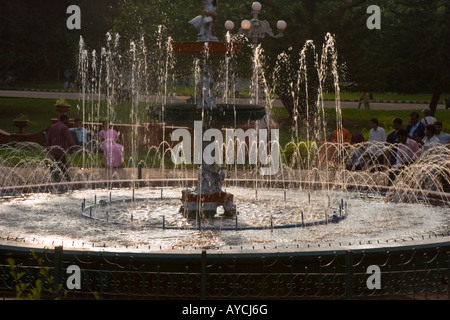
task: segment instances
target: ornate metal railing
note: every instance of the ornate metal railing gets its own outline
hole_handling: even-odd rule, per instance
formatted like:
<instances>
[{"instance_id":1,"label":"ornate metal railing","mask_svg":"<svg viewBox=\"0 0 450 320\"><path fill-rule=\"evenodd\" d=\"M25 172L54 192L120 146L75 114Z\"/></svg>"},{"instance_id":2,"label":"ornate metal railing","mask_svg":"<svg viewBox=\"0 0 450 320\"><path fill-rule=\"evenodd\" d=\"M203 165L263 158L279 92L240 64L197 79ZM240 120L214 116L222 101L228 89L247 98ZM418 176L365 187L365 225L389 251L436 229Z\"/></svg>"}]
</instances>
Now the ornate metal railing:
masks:
<instances>
[{"instance_id":1,"label":"ornate metal railing","mask_svg":"<svg viewBox=\"0 0 450 320\"><path fill-rule=\"evenodd\" d=\"M263 251L253 252L231 252L205 251L193 253L122 253L66 250L61 247L50 249L20 249L4 246L0 248L0 298L16 298L16 286L19 282L29 284L25 292L36 286L36 280L42 280L43 288L40 298L101 299L123 298L130 299L360 299L400 297L427 299L450 299L450 242L442 242L438 245L427 244L386 248L354 249L286 252ZM15 274L24 273L19 280L14 280L11 270L12 257ZM55 289L59 283L62 287L59 293ZM79 289L70 285L79 282ZM72 272L74 265L79 272Z\"/></svg>"}]
</instances>

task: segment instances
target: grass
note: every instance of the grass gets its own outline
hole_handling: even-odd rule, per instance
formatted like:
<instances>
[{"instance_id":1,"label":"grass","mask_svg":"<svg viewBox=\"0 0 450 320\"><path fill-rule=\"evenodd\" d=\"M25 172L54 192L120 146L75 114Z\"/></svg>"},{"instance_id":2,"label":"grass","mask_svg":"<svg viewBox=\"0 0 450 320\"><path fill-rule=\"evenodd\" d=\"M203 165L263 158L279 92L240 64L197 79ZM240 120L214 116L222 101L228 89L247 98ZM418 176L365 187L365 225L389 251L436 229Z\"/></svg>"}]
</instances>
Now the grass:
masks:
<instances>
[{"instance_id":1,"label":"grass","mask_svg":"<svg viewBox=\"0 0 450 320\"><path fill-rule=\"evenodd\" d=\"M10 133L17 132L18 128L14 126L13 119L22 114L28 115L29 119L29 124L24 130L29 133L36 133L46 129L51 123L50 118L58 118L60 114L56 111L55 106L56 100L50 99L14 98L0 98L0 129ZM117 123L131 123L131 103L117 103L113 111L110 116L111 121ZM106 102L102 102L97 113L98 103L86 105L86 121L98 122L107 118L107 107ZM83 118L82 108L78 101L72 100L66 101L72 106L68 114L72 118ZM148 121L147 111L148 105L144 103L132 107L138 111L134 111L135 117Z\"/></svg>"},{"instance_id":2,"label":"grass","mask_svg":"<svg viewBox=\"0 0 450 320\"><path fill-rule=\"evenodd\" d=\"M370 128L371 130L369 123L371 118L377 118L380 126L384 128L387 134L393 131L392 120L397 117L402 119L405 127L408 121L410 113L418 110L377 110L369 109L371 110L363 109L341 109L343 122L343 126L352 133L354 124L358 124L360 132L364 134L367 141L368 139ZM435 115L436 118L443 123L443 127L442 131L445 132L450 133L450 110L438 109ZM277 121L281 121L289 116L285 108L273 108L273 116ZM327 108L325 111L326 117L332 119L336 119L336 111L332 108ZM283 132L280 132L280 137L283 137ZM285 138L288 136L284 133Z\"/></svg>"},{"instance_id":3,"label":"grass","mask_svg":"<svg viewBox=\"0 0 450 320\"><path fill-rule=\"evenodd\" d=\"M396 101L404 101L408 102L410 101L417 102L421 102L425 101L427 102L431 100L432 94L427 93L421 94L404 94L392 92L379 93L377 92L373 94L373 100ZM360 92L341 92L340 95L341 100L358 100L360 96ZM335 93L324 93L324 99L335 99ZM446 98L450 98L450 93L443 93L440 98L440 102L444 103Z\"/></svg>"},{"instance_id":4,"label":"grass","mask_svg":"<svg viewBox=\"0 0 450 320\"><path fill-rule=\"evenodd\" d=\"M0 98L0 129L1 129L7 132L17 132L18 128L13 125L13 121L19 114L25 114L29 116L29 124L25 129L26 132L33 133L39 132L47 128L51 123L50 118L56 118L60 115L55 109L55 100L41 99L13 98ZM74 103L74 101L69 101L69 103Z\"/></svg>"},{"instance_id":5,"label":"grass","mask_svg":"<svg viewBox=\"0 0 450 320\"><path fill-rule=\"evenodd\" d=\"M413 101L415 102L430 101L432 94L430 93L426 93L408 94L392 92L373 92L373 100L400 101ZM69 89L64 89L64 85L65 79L58 81L22 81L18 80L15 85L15 88L22 89L49 90L55 90L72 91ZM180 85L172 85L169 89L171 92L177 95L194 95L195 91L193 87ZM341 91L340 96L341 99L358 100L361 92L351 92ZM450 93L442 93L439 102L444 103L446 98L450 98ZM324 99L334 99L335 97L334 93L324 93Z\"/></svg>"},{"instance_id":6,"label":"grass","mask_svg":"<svg viewBox=\"0 0 450 320\"><path fill-rule=\"evenodd\" d=\"M14 86L14 88L18 89L41 90L59 90L70 91L70 89L66 89L64 88L64 84L65 80L55 81L29 81L17 80Z\"/></svg>"},{"instance_id":7,"label":"grass","mask_svg":"<svg viewBox=\"0 0 450 320\"><path fill-rule=\"evenodd\" d=\"M25 114L29 116L30 122L26 129L27 132L38 132L47 128L51 124L50 119L58 117L59 113L55 109L55 100L49 99L15 98L0 98L0 129L9 132L14 132L18 130L13 124L12 120L21 114ZM369 128L369 120L372 118L378 118L380 125L387 130L392 127L392 120L396 117L401 117L406 125L409 115L412 110L392 110L342 109L342 114L344 121L344 127L351 129L355 123L360 124L360 128ZM131 123L131 107L130 103L119 103L115 105L112 115L116 123ZM95 118L91 121L99 121L107 117L107 107L105 102L101 102L99 109L99 117L97 117L97 103L91 104L86 106L87 118ZM443 132L450 132L450 111L443 109L437 109L435 116L439 121L443 122ZM147 113L148 104L144 103L133 106L135 115L144 122L149 120ZM82 111L78 101L72 100L68 100L72 107L68 114L73 118L82 117ZM273 108L273 114L276 119L281 120L288 117L287 111L283 108ZM334 109L326 109L327 117L334 118L337 116Z\"/></svg>"}]
</instances>

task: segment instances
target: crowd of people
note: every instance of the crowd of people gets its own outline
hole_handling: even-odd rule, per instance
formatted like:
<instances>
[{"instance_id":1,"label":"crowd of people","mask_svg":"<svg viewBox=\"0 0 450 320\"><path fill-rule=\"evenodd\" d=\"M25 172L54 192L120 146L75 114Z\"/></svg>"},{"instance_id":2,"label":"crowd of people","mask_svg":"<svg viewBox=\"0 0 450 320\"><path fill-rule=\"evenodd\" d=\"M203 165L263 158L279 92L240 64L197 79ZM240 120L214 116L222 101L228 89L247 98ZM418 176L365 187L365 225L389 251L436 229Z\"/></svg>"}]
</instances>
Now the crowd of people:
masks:
<instances>
[{"instance_id":1,"label":"crowd of people","mask_svg":"<svg viewBox=\"0 0 450 320\"><path fill-rule=\"evenodd\" d=\"M53 160L54 165L51 166L52 178L55 182L66 181L71 181L67 166L67 155L71 152L77 152L92 151L92 148L87 148L88 144L93 141L98 141L100 142L98 151L103 152L103 162L104 166L113 168L122 166L124 159L124 147L116 141L119 139L120 133L113 129L108 121L103 121L101 130L97 135L93 132L84 128L83 123L81 119L75 119L73 128L68 128L69 116L66 114L62 114L57 122L51 126L47 134L46 143L49 155Z\"/></svg>"},{"instance_id":2,"label":"crowd of people","mask_svg":"<svg viewBox=\"0 0 450 320\"><path fill-rule=\"evenodd\" d=\"M417 111L411 112L406 126L401 118L396 118L392 120L393 131L386 135L385 129L379 126L379 121L375 118L370 120L370 128L368 143L363 143L365 140L363 135L359 133L358 126L355 125L353 134L347 143L358 146L352 151L347 165L347 169L352 170L361 170L364 168L370 168L371 172L388 168L398 170L416 161L424 154L428 152L436 146L445 145L450 148L450 134L442 132L442 123L432 116L430 108L424 108L422 118Z\"/></svg>"}]
</instances>

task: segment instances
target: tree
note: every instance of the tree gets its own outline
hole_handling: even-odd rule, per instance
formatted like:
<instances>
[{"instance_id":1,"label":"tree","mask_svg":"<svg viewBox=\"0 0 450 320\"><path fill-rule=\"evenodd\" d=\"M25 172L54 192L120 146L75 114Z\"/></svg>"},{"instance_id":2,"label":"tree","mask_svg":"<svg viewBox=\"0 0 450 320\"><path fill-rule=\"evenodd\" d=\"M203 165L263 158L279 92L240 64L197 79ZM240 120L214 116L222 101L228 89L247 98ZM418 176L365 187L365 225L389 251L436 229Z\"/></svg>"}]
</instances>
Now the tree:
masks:
<instances>
[{"instance_id":1,"label":"tree","mask_svg":"<svg viewBox=\"0 0 450 320\"><path fill-rule=\"evenodd\" d=\"M450 36L448 22L448 16L450 12L449 1L433 0L428 1L414 0L409 1L397 0L384 0L378 2L382 12L382 24L380 30L369 30L364 27L365 21L368 17L364 10L374 1L355 1L341 12L338 19L329 19L329 27L336 36L339 52L348 67L348 78L357 83L361 90L382 91L393 91L407 93L424 93L433 92L430 107L435 110L441 91L449 89L449 74L443 70L449 70L449 58L450 46L447 40ZM322 18L331 17L324 12Z\"/></svg>"},{"instance_id":2,"label":"tree","mask_svg":"<svg viewBox=\"0 0 450 320\"><path fill-rule=\"evenodd\" d=\"M390 91L406 93L424 93L433 92L430 107L435 110L440 96L443 91L449 90L450 84L449 64L450 45L448 41L450 34L448 23L450 12L450 2L443 0L422 1L418 0L383 0L377 1L381 9L381 30L369 30L365 24L369 16L366 12L368 6L374 4L373 1L361 0L350 0L345 2L326 0L315 1L314 3L304 0L285 5L282 0L278 4L283 7L288 8L287 12L295 14L295 18L287 15L288 29L283 40L295 46L299 43L298 39L292 39L291 35L295 34L301 41L312 39L317 46L322 36L329 32L335 37L340 65L345 66L345 71L339 76L349 82L354 82L361 91ZM293 105L288 96L284 101L287 109L292 109ZM267 52L274 52L265 46ZM289 79L286 73L283 79Z\"/></svg>"},{"instance_id":3,"label":"tree","mask_svg":"<svg viewBox=\"0 0 450 320\"><path fill-rule=\"evenodd\" d=\"M37 0L32 2L24 0L19 0L15 1L1 1L0 19L2 23L0 27L0 72L4 74L10 72L14 73L17 77L36 78L55 77L60 67L60 61L59 56L67 54L66 53L60 45L64 38L61 34L59 25L65 25L64 17L66 8L63 2L55 0L43 1L45 0Z\"/></svg>"},{"instance_id":4,"label":"tree","mask_svg":"<svg viewBox=\"0 0 450 320\"><path fill-rule=\"evenodd\" d=\"M34 79L59 79L67 67L76 68L77 49L80 35L86 37L92 45L97 45L105 36L106 32L112 28L112 24L123 0L98 0L94 1L82 0L67 1L53 0L36 0L32 1L22 0L6 0L1 2L0 17L1 24L0 29L0 78L11 71L18 77L25 80ZM67 7L72 4L79 5L81 9L82 30L67 30L66 21L69 16L66 12Z\"/></svg>"}]
</instances>

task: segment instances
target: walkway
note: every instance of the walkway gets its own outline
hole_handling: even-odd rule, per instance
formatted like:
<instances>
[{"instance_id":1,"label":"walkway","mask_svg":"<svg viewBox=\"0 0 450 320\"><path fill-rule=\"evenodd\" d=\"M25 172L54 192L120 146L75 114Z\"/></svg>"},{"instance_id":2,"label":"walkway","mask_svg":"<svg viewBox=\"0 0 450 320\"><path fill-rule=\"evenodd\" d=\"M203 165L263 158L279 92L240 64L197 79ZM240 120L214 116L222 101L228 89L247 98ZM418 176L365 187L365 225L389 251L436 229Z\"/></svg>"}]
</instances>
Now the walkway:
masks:
<instances>
[{"instance_id":1,"label":"walkway","mask_svg":"<svg viewBox=\"0 0 450 320\"><path fill-rule=\"evenodd\" d=\"M23 90L0 90L0 97L34 98L51 99L55 100L63 98L69 100L79 100L81 97L80 93L76 92L68 92L62 91L58 92L54 91ZM411 102L389 101L382 101L376 100L371 102L370 107L374 110L421 110L428 106L428 102ZM356 109L358 104L358 100L341 100L341 109ZM174 97L168 97L167 103L181 103L186 102L189 96L178 96ZM334 100L326 100L324 104L326 108L335 108L336 106ZM250 99L239 98L235 100L237 104L248 104ZM273 104L274 107L281 107L283 106L279 100L275 100ZM156 97L152 96L143 98L149 101L156 101ZM445 104L442 103L438 105L438 109L445 109ZM217 103L224 103L223 99L217 99Z\"/></svg>"}]
</instances>

